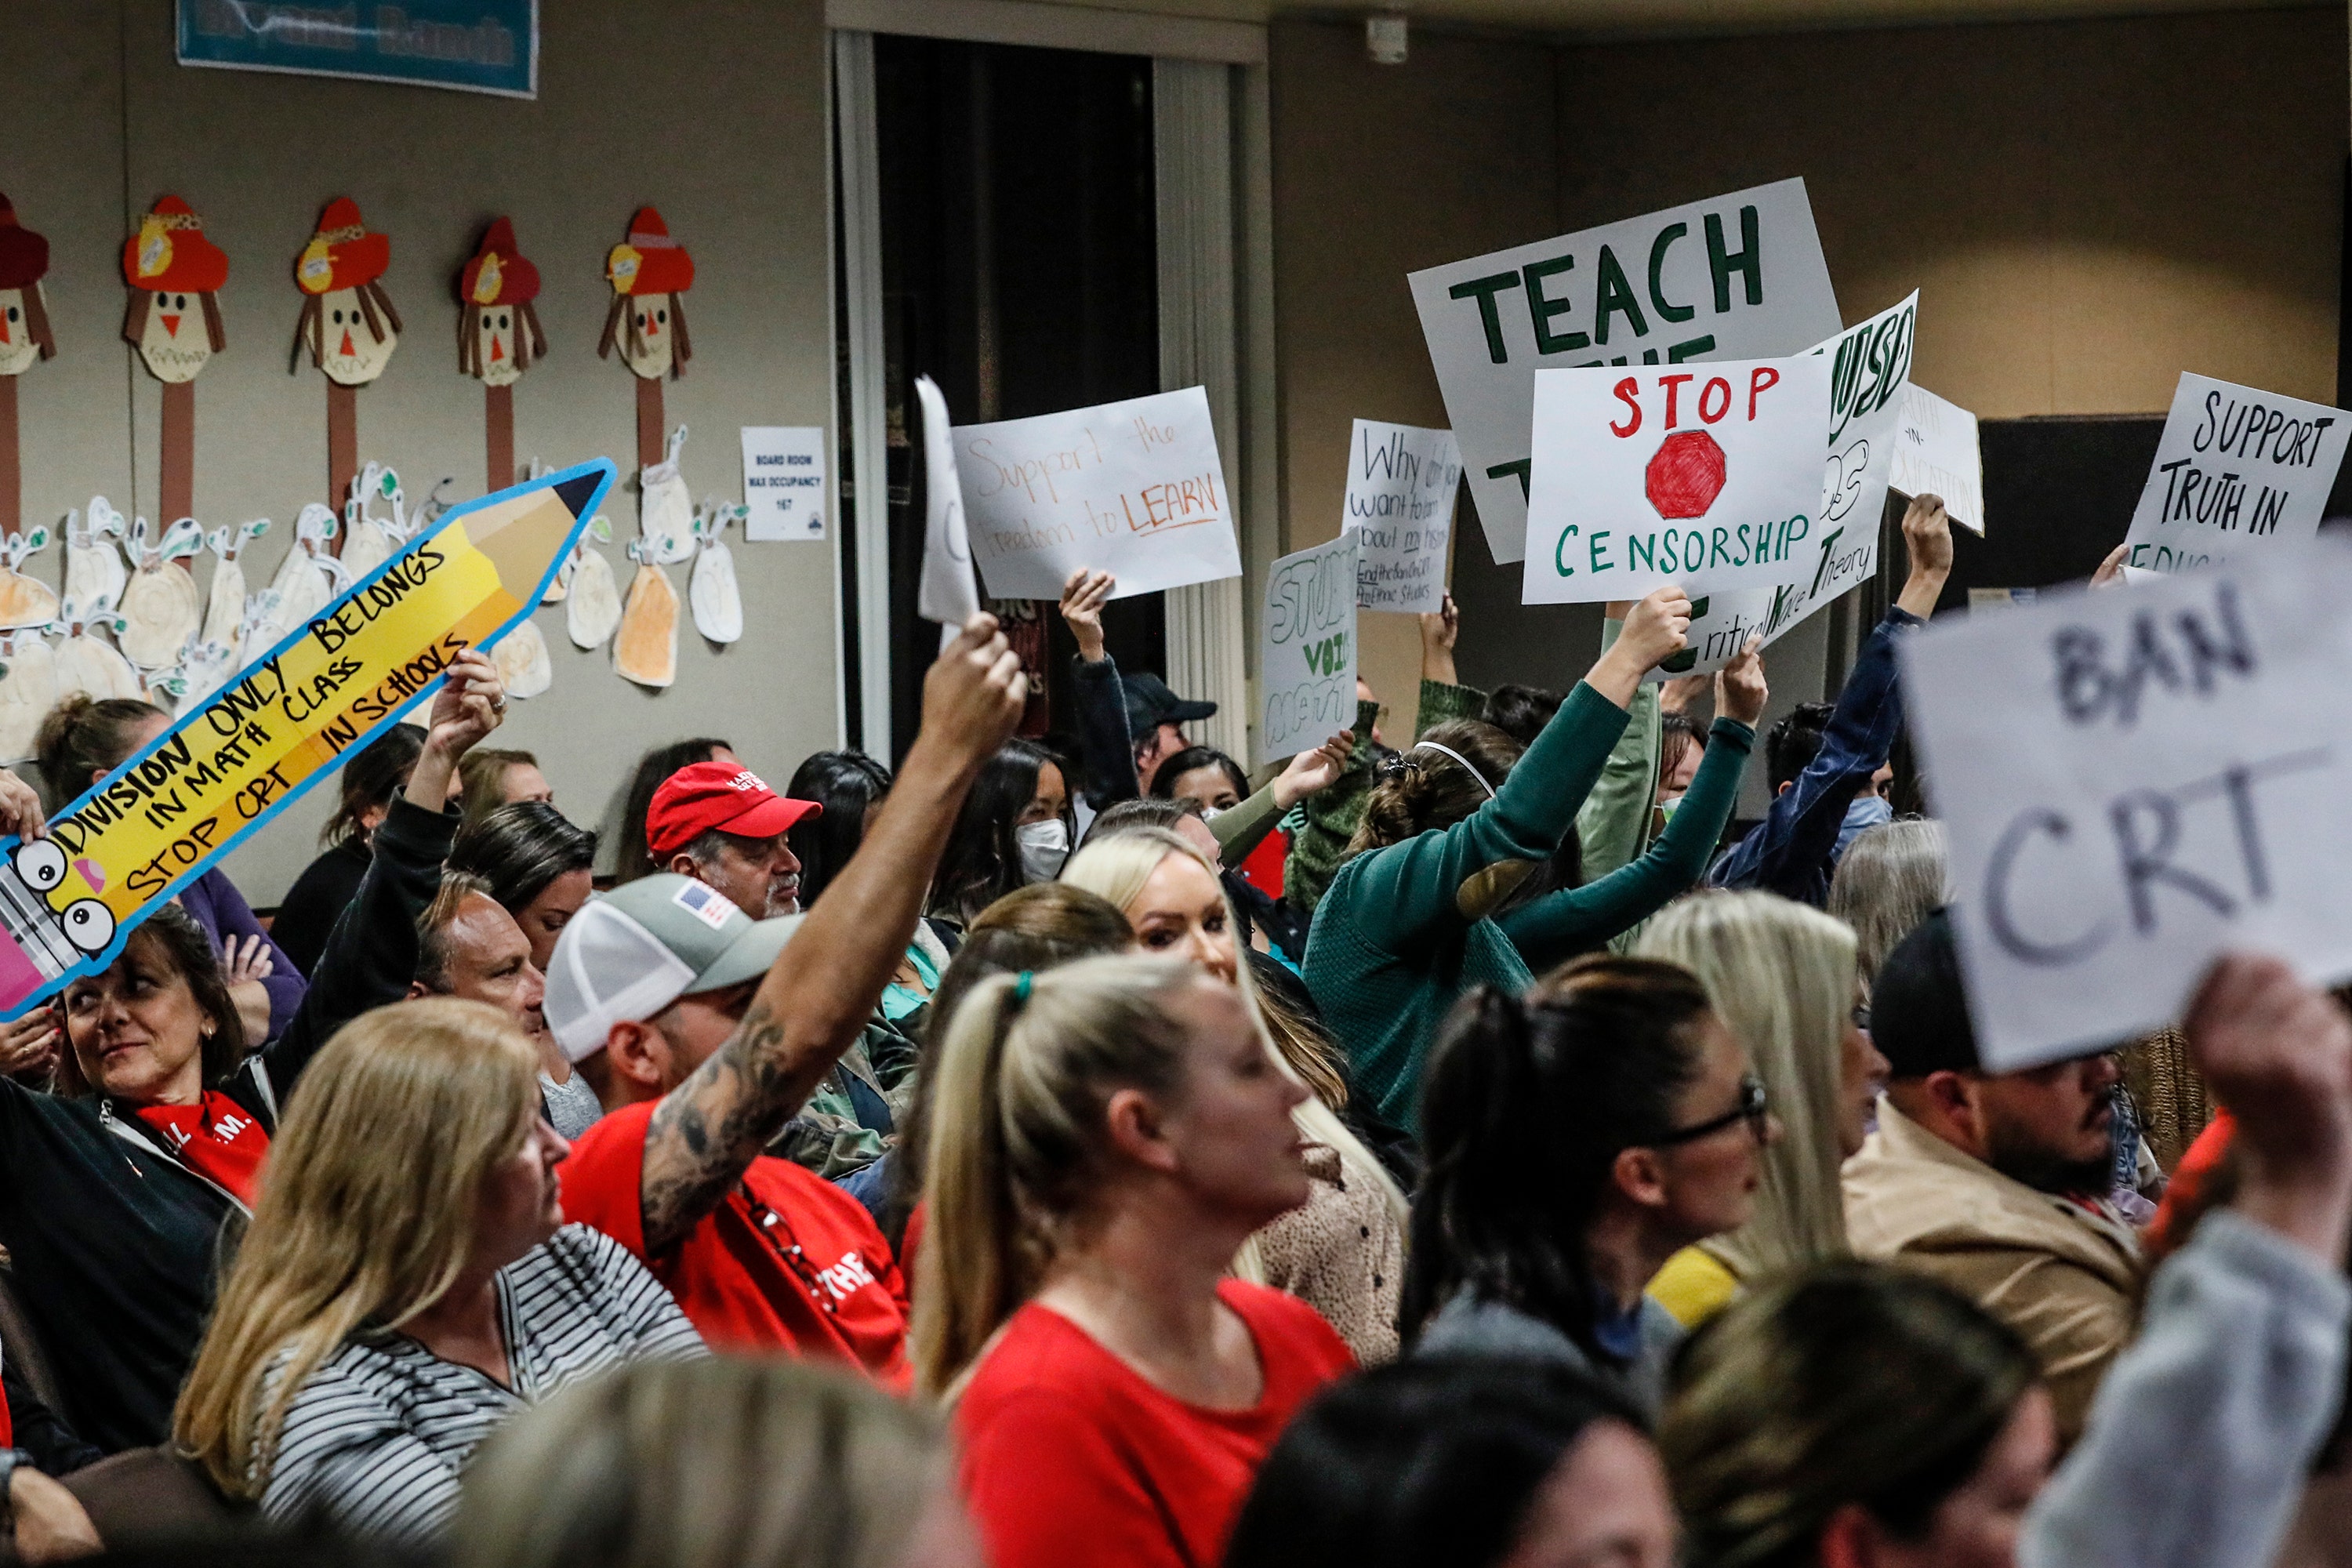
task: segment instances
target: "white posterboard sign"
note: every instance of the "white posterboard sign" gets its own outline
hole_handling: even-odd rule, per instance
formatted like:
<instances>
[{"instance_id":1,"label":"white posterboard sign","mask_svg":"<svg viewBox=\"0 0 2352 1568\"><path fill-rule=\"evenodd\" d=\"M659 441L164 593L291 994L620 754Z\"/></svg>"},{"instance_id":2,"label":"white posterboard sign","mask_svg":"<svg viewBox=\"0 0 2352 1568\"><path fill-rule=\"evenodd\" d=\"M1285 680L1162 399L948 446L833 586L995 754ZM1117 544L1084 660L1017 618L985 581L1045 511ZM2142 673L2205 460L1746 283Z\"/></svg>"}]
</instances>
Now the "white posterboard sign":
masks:
<instances>
[{"instance_id":1,"label":"white posterboard sign","mask_svg":"<svg viewBox=\"0 0 2352 1568\"><path fill-rule=\"evenodd\" d=\"M1947 825L1958 942L1980 1057L2002 1072L2106 1047L2173 1021L2213 956L2228 948L2273 952L2318 984L2352 974L2352 905L2342 890L2352 839L2341 804L2352 791L2351 700L2342 676L2352 657L2352 553L2325 540L2130 589L2048 595L1989 616L1955 617L1903 640L1901 682L1937 813Z\"/></svg>"},{"instance_id":2,"label":"white posterboard sign","mask_svg":"<svg viewBox=\"0 0 2352 1568\"><path fill-rule=\"evenodd\" d=\"M964 517L950 421L945 398L929 376L920 376L915 383L922 422L926 508L925 545L918 603L919 615L942 626L942 647L982 607Z\"/></svg>"},{"instance_id":3,"label":"white posterboard sign","mask_svg":"<svg viewBox=\"0 0 2352 1568\"><path fill-rule=\"evenodd\" d=\"M1905 389L1895 445L1892 489L1909 499L1931 493L1943 500L1951 521L1983 535L1985 531L1981 459L1977 416L1913 383Z\"/></svg>"},{"instance_id":4,"label":"white posterboard sign","mask_svg":"<svg viewBox=\"0 0 2352 1568\"><path fill-rule=\"evenodd\" d=\"M747 542L823 541L826 537L824 430L820 427L740 427Z\"/></svg>"},{"instance_id":5,"label":"white posterboard sign","mask_svg":"<svg viewBox=\"0 0 2352 1568\"><path fill-rule=\"evenodd\" d=\"M1357 584L1361 548L1361 532L1349 528L1330 542L1276 559L1270 566L1261 620L1260 679L1262 697L1257 738L1257 759L1264 763L1315 747L1353 723L1357 708Z\"/></svg>"},{"instance_id":6,"label":"white posterboard sign","mask_svg":"<svg viewBox=\"0 0 2352 1568\"><path fill-rule=\"evenodd\" d=\"M2126 534L2127 564L2159 572L2177 572L2228 561L2251 550L2263 553L2315 536L2352 432L2341 410L2186 373L2179 379L2151 470Z\"/></svg>"},{"instance_id":7,"label":"white posterboard sign","mask_svg":"<svg viewBox=\"0 0 2352 1568\"><path fill-rule=\"evenodd\" d=\"M1822 440L1832 363L1827 355L1784 360L1717 363L1692 366L1545 370L1536 376L1533 447L1538 455L1528 506L1523 604L1633 600L1671 582L1694 594L1777 585L1818 552L1823 484Z\"/></svg>"},{"instance_id":8,"label":"white posterboard sign","mask_svg":"<svg viewBox=\"0 0 2352 1568\"><path fill-rule=\"evenodd\" d=\"M1535 373L1538 368L1673 363L1792 355L1841 331L1841 317L1801 178L1793 178L1413 273L1408 279L1488 545L1498 564L1521 560L1531 474L1529 437Z\"/></svg>"},{"instance_id":9,"label":"white posterboard sign","mask_svg":"<svg viewBox=\"0 0 2352 1568\"><path fill-rule=\"evenodd\" d=\"M1205 393L1196 387L1063 413L955 428L955 452L973 555L992 597L1057 600L1069 574L1081 566L1113 573L1117 598L1241 575L1232 500L1222 468Z\"/></svg>"},{"instance_id":10,"label":"white posterboard sign","mask_svg":"<svg viewBox=\"0 0 2352 1568\"><path fill-rule=\"evenodd\" d=\"M1435 613L1442 607L1454 504L1462 470L1458 450L1450 431L1357 419L1353 423L1343 526L1361 531L1363 545L1357 595L1358 608L1388 612Z\"/></svg>"}]
</instances>

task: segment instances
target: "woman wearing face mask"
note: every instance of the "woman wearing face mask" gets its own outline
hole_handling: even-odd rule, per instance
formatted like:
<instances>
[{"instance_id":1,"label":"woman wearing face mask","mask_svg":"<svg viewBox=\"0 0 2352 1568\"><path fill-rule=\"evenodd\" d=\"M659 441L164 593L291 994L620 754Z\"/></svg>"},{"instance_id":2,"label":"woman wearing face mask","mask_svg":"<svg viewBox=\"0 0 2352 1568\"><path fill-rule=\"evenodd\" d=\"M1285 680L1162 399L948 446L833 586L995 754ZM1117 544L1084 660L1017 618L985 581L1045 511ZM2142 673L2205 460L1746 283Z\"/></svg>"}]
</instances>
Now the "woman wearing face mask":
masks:
<instances>
[{"instance_id":1,"label":"woman wearing face mask","mask_svg":"<svg viewBox=\"0 0 2352 1568\"><path fill-rule=\"evenodd\" d=\"M1228 1276L1232 1258L1252 1234L1307 1198L1309 1182L1293 1112L1308 1092L1276 1063L1239 993L1190 964L1169 960L1103 958L982 983L959 1009L941 1055L912 1332L919 1388L955 1400L964 1489L995 1568L1053 1568L1085 1561L1160 1568L1215 1563L1254 1471L1300 1404L1352 1363L1343 1342L1307 1305Z\"/></svg>"},{"instance_id":2,"label":"woman wearing face mask","mask_svg":"<svg viewBox=\"0 0 2352 1568\"><path fill-rule=\"evenodd\" d=\"M1055 879L1068 857L1073 842L1073 819L1066 770L1058 756L1034 742L1015 738L990 759L966 798L941 858L927 913L961 930L990 904L1022 885Z\"/></svg>"},{"instance_id":3,"label":"woman wearing face mask","mask_svg":"<svg viewBox=\"0 0 2352 1568\"><path fill-rule=\"evenodd\" d=\"M437 997L381 1009L346 1028L323 1053L278 1142L270 1181L221 1293L220 1306L175 1411L173 1440L228 1497L257 1501L268 1521L424 1545L444 1528L458 1500L460 1472L482 1439L511 1415L599 1372L640 1359L699 1356L702 1342L664 1287L620 1245L585 1226L564 1226L556 1168L570 1148L541 1115L537 1050L505 1015L483 1004Z\"/></svg>"},{"instance_id":4,"label":"woman wearing face mask","mask_svg":"<svg viewBox=\"0 0 2352 1568\"><path fill-rule=\"evenodd\" d=\"M1181 957L1239 992L1279 1063L1314 1092L1293 1114L1307 1144L1307 1169L1313 1180L1308 1201L1250 1238L1234 1265L1237 1276L1280 1289L1312 1304L1342 1335L1360 1362L1370 1364L1394 1359L1408 1206L1394 1181L1339 1116L1349 1102L1345 1076L1328 1042L1296 1015L1265 1005L1236 940L1234 914L1213 869L1192 846L1162 830L1138 829L1087 846L1064 872L1064 883L1097 894L1119 908L1135 931L1138 950L1157 956Z\"/></svg>"}]
</instances>

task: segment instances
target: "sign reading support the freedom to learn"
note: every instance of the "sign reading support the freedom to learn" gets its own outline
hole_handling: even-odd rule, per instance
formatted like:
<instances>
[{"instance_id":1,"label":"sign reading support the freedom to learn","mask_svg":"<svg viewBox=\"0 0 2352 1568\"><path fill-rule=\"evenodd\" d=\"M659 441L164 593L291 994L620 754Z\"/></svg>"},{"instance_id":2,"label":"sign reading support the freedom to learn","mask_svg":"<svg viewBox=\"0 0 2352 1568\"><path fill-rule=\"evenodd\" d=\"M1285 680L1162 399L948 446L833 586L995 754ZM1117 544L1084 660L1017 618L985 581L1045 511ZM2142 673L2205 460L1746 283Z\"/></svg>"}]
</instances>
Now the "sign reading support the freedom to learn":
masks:
<instances>
[{"instance_id":1,"label":"sign reading support the freedom to learn","mask_svg":"<svg viewBox=\"0 0 2352 1568\"><path fill-rule=\"evenodd\" d=\"M442 673L466 647L491 646L536 607L616 475L611 462L599 458L453 510L52 818L47 837L0 844L0 1015L10 1015L110 963L145 916L434 691Z\"/></svg>"},{"instance_id":2,"label":"sign reading support the freedom to learn","mask_svg":"<svg viewBox=\"0 0 2352 1568\"><path fill-rule=\"evenodd\" d=\"M177 0L177 58L187 66L341 77L535 99L539 47L537 0L404 0L400 5L371 0L312 0L303 5L273 0Z\"/></svg>"},{"instance_id":3,"label":"sign reading support the freedom to learn","mask_svg":"<svg viewBox=\"0 0 2352 1568\"><path fill-rule=\"evenodd\" d=\"M1795 354L1840 331L1842 321L1801 179L1791 179L1412 274L1409 281L1490 551L1499 564L1522 559L1530 472L1529 437L1535 372L1539 368L1672 364L1692 360L1741 360Z\"/></svg>"},{"instance_id":4,"label":"sign reading support the freedom to learn","mask_svg":"<svg viewBox=\"0 0 2352 1568\"><path fill-rule=\"evenodd\" d=\"M2210 960L2226 948L2274 952L2315 984L2352 974L2352 911L2341 880L2352 837L2341 804L2352 789L2352 701L2342 675L2352 656L2352 553L2321 541L2126 589L2049 596L1984 617L1969 615L1904 639L1902 683L1938 816L1948 826L1958 936L1978 1043L1988 1068L2003 1072L2110 1046L2172 1021Z\"/></svg>"},{"instance_id":5,"label":"sign reading support the freedom to learn","mask_svg":"<svg viewBox=\"0 0 2352 1568\"><path fill-rule=\"evenodd\" d=\"M2179 382L2156 458L2126 536L2128 567L2168 573L2220 563L2252 551L2264 553L2315 535L2352 434L2352 425L2341 410L2185 373Z\"/></svg>"},{"instance_id":6,"label":"sign reading support the freedom to learn","mask_svg":"<svg viewBox=\"0 0 2352 1568\"><path fill-rule=\"evenodd\" d=\"M1442 607L1454 504L1462 470L1452 432L1357 419L1353 424L1343 527L1361 531L1363 544L1357 596L1359 608L1401 613L1434 613Z\"/></svg>"},{"instance_id":7,"label":"sign reading support the freedom to learn","mask_svg":"<svg viewBox=\"0 0 2352 1568\"><path fill-rule=\"evenodd\" d=\"M1357 706L1357 584L1361 545L1361 531L1345 528L1335 541L1277 559L1270 567L1261 622L1260 681L1263 696L1257 738L1258 761L1267 763L1318 745L1353 723Z\"/></svg>"}]
</instances>

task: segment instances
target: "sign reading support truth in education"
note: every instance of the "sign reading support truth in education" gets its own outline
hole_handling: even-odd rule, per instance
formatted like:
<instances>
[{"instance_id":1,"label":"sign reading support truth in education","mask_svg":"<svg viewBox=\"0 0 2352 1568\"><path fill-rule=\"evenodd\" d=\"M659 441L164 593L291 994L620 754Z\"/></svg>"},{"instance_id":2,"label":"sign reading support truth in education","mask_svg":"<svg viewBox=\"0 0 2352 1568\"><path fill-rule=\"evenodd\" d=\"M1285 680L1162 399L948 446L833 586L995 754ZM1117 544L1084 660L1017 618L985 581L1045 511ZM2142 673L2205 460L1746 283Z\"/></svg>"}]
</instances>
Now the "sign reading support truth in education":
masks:
<instances>
[{"instance_id":1,"label":"sign reading support truth in education","mask_svg":"<svg viewBox=\"0 0 2352 1568\"><path fill-rule=\"evenodd\" d=\"M1788 360L1715 363L1683 368L1545 370L1536 376L1533 445L1538 455L1528 507L1522 603L1570 603L1636 599L1670 582L1695 595L1780 584L1817 552L1823 480L1822 441L1831 376L1829 358L1803 356Z\"/></svg>"},{"instance_id":2,"label":"sign reading support truth in education","mask_svg":"<svg viewBox=\"0 0 2352 1568\"><path fill-rule=\"evenodd\" d=\"M1978 416L1914 383L1905 388L1896 437L1892 489L1908 498L1933 493L1944 501L1951 521L1983 535L1985 528Z\"/></svg>"},{"instance_id":3,"label":"sign reading support truth in education","mask_svg":"<svg viewBox=\"0 0 2352 1568\"><path fill-rule=\"evenodd\" d=\"M1056 600L1070 573L1083 566L1116 574L1116 598L1242 575L1230 500L1205 395L1198 386L1064 413L955 428L955 448L971 551L992 597Z\"/></svg>"},{"instance_id":4,"label":"sign reading support truth in education","mask_svg":"<svg viewBox=\"0 0 2352 1568\"><path fill-rule=\"evenodd\" d=\"M1263 695L1257 737L1258 761L1270 762L1318 745L1354 722L1357 702L1357 584L1361 546L1360 531L1347 529L1333 542L1277 559L1270 567L1261 622L1260 683Z\"/></svg>"},{"instance_id":5,"label":"sign reading support truth in education","mask_svg":"<svg viewBox=\"0 0 2352 1568\"><path fill-rule=\"evenodd\" d=\"M305 5L269 0L177 0L177 58L184 66L338 77L481 92L528 99L536 97L539 43L537 0L406 0L397 5L368 0L318 0Z\"/></svg>"},{"instance_id":6,"label":"sign reading support truth in education","mask_svg":"<svg viewBox=\"0 0 2352 1568\"><path fill-rule=\"evenodd\" d=\"M1359 608L1398 613L1434 613L1442 608L1455 498L1461 474L1459 454L1450 431L1357 419L1353 424L1343 527L1359 530L1364 539L1356 600Z\"/></svg>"},{"instance_id":7,"label":"sign reading support truth in education","mask_svg":"<svg viewBox=\"0 0 2352 1568\"><path fill-rule=\"evenodd\" d=\"M0 1014L7 1016L110 963L141 921L436 690L442 674L465 648L493 645L536 607L614 479L614 464L600 458L458 507L438 521L50 819L48 837L0 844Z\"/></svg>"},{"instance_id":8,"label":"sign reading support truth in education","mask_svg":"<svg viewBox=\"0 0 2352 1568\"><path fill-rule=\"evenodd\" d=\"M1529 437L1535 372L1539 368L1673 364L1693 360L1740 360L1795 354L1839 331L1843 324L1801 179L1791 179L1412 274L1409 281L1490 551L1498 564L1521 560L1531 475Z\"/></svg>"},{"instance_id":9,"label":"sign reading support truth in education","mask_svg":"<svg viewBox=\"0 0 2352 1568\"><path fill-rule=\"evenodd\" d=\"M2352 656L2352 553L2322 541L2123 590L2046 596L1991 616L1960 616L1903 640L1904 701L1948 837L1956 923L1976 1035L1987 1066L2003 1072L2110 1046L2173 1021L2212 958L2227 948L2274 952L2315 983L2352 974L2352 905L2342 894L2352 835L2341 805L2352 789L2352 705L2342 675Z\"/></svg>"},{"instance_id":10,"label":"sign reading support truth in education","mask_svg":"<svg viewBox=\"0 0 2352 1568\"><path fill-rule=\"evenodd\" d=\"M2184 571L2308 539L2315 535L2352 433L2342 410L2184 373L2179 382L2156 458L2126 536L2128 566L2159 572Z\"/></svg>"}]
</instances>

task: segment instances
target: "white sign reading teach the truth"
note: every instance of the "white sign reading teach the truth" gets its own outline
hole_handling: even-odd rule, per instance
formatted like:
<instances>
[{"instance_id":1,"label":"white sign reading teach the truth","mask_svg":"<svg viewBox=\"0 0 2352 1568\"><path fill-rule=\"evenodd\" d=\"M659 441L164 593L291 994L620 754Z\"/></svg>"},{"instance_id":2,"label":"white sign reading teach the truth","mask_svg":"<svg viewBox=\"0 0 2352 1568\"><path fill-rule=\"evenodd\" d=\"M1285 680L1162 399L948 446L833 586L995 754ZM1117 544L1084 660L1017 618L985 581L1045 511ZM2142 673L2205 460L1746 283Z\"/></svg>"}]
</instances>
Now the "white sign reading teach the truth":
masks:
<instances>
[{"instance_id":1,"label":"white sign reading teach the truth","mask_svg":"<svg viewBox=\"0 0 2352 1568\"><path fill-rule=\"evenodd\" d=\"M915 383L922 426L926 505L925 546L918 598L919 614L942 626L942 648L982 606L975 576L953 451L952 431L943 395L929 376L919 376Z\"/></svg>"},{"instance_id":2,"label":"white sign reading teach the truth","mask_svg":"<svg viewBox=\"0 0 2352 1568\"><path fill-rule=\"evenodd\" d=\"M1221 466L1205 393L1196 387L1064 413L956 428L954 439L971 544L989 593L996 598L1057 599L1068 574L1081 566L1117 575L1117 598L1241 575L1231 498Z\"/></svg>"},{"instance_id":3,"label":"white sign reading teach the truth","mask_svg":"<svg viewBox=\"0 0 2352 1568\"><path fill-rule=\"evenodd\" d=\"M1907 498L1931 493L1943 500L1951 521L1982 535L1985 531L1982 488L1982 469L1977 416L1914 384L1905 389L1895 445L1892 488Z\"/></svg>"},{"instance_id":4,"label":"white sign reading teach the truth","mask_svg":"<svg viewBox=\"0 0 2352 1568\"><path fill-rule=\"evenodd\" d=\"M1356 586L1361 549L1360 531L1349 528L1330 542L1277 559L1270 567L1261 622L1260 673L1263 695L1257 737L1258 761L1270 762L1318 745L1353 723L1357 709Z\"/></svg>"},{"instance_id":5,"label":"white sign reading teach the truth","mask_svg":"<svg viewBox=\"0 0 2352 1568\"><path fill-rule=\"evenodd\" d=\"M1442 606L1454 503L1462 468L1452 432L1358 419L1353 424L1343 526L1361 531L1363 546L1357 594L1359 608L1414 614L1437 612Z\"/></svg>"},{"instance_id":6,"label":"white sign reading teach the truth","mask_svg":"<svg viewBox=\"0 0 2352 1568\"><path fill-rule=\"evenodd\" d=\"M825 537L825 431L819 427L740 427L744 495L746 505L745 535L748 542L823 541Z\"/></svg>"},{"instance_id":7,"label":"white sign reading teach the truth","mask_svg":"<svg viewBox=\"0 0 2352 1568\"><path fill-rule=\"evenodd\" d=\"M1790 179L1411 274L1408 279L1490 550L1498 564L1521 560L1531 475L1529 437L1534 374L1538 368L1666 363L1792 355L1840 331L1842 321L1801 179Z\"/></svg>"},{"instance_id":8,"label":"white sign reading teach the truth","mask_svg":"<svg viewBox=\"0 0 2352 1568\"><path fill-rule=\"evenodd\" d=\"M1822 437L1832 367L1826 355L1783 360L1717 363L1688 368L1546 370L1536 376L1533 441L1537 458L1528 507L1522 603L1569 603L1638 599L1663 584L1677 583L1694 595L1777 584L1818 551L1817 516L1823 498Z\"/></svg>"},{"instance_id":9,"label":"white sign reading teach the truth","mask_svg":"<svg viewBox=\"0 0 2352 1568\"><path fill-rule=\"evenodd\" d=\"M2185 373L2179 382L2153 467L2126 534L2128 565L2161 572L2176 572L2231 559L2254 540L2264 553L2278 543L2306 540L2315 535L2352 433L2340 410Z\"/></svg>"},{"instance_id":10,"label":"white sign reading teach the truth","mask_svg":"<svg viewBox=\"0 0 2352 1568\"><path fill-rule=\"evenodd\" d=\"M2271 952L2320 984L2352 974L2352 902L2343 896L2352 834L2341 805L2352 789L2352 698L2342 674L2352 655L2352 553L2322 541L2124 591L2070 594L1943 623L1902 642L1904 702L1948 838L1958 937L1979 1049L1988 1067L2004 1072L2111 1046L2174 1020L2210 960L2226 948Z\"/></svg>"}]
</instances>

